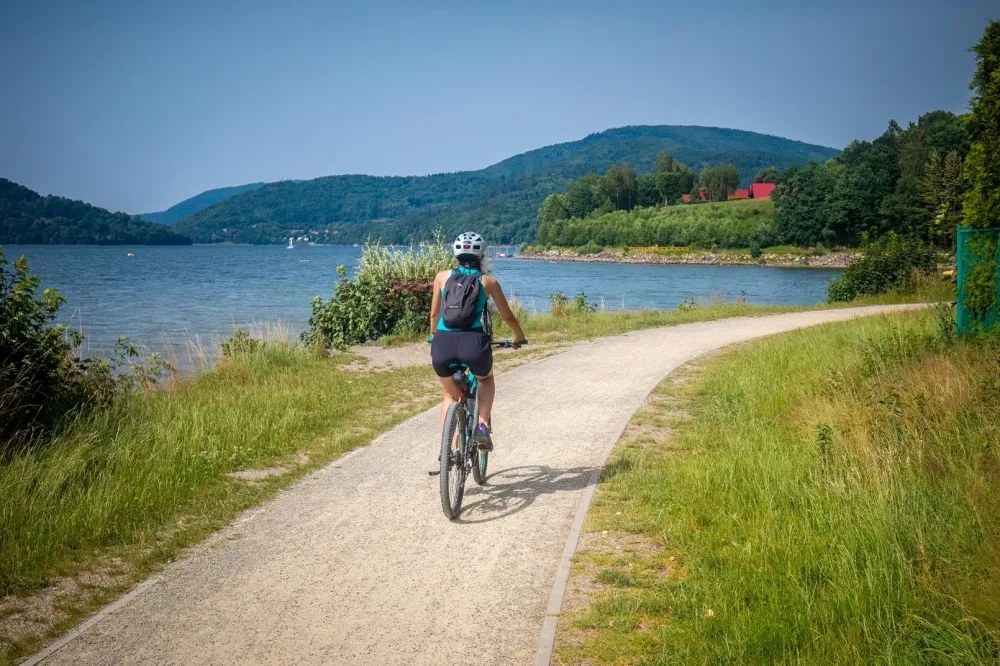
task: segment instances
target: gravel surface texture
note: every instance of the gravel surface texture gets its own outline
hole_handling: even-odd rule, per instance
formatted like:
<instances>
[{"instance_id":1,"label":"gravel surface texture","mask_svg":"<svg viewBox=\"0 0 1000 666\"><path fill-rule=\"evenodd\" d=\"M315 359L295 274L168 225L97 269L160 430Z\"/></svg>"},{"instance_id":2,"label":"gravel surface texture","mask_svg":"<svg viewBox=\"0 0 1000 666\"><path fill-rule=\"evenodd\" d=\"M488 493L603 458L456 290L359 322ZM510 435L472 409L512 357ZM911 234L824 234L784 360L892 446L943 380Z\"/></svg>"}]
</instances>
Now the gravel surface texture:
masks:
<instances>
[{"instance_id":1,"label":"gravel surface texture","mask_svg":"<svg viewBox=\"0 0 1000 666\"><path fill-rule=\"evenodd\" d=\"M821 311L718 321L642 331L580 344L565 352L502 374L499 378L494 441L488 484L480 489L470 477L462 515L452 523L442 513L434 470L439 446L438 408L421 414L283 492L272 501L248 513L29 661L64 664L461 664L526 664L535 661L543 625L554 628L550 595L557 604L562 592L554 583L576 541L571 529L585 494L634 411L663 377L686 361L724 345L810 325L901 309L897 306Z\"/></svg>"}]
</instances>

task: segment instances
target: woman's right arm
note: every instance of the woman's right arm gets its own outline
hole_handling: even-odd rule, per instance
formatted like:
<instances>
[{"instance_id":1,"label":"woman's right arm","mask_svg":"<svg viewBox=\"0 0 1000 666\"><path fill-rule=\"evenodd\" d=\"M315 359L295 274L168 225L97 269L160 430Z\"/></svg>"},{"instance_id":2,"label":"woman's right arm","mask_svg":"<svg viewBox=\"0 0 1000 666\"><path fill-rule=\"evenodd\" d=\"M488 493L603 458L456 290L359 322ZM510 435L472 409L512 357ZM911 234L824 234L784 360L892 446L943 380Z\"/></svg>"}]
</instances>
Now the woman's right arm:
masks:
<instances>
[{"instance_id":1,"label":"woman's right arm","mask_svg":"<svg viewBox=\"0 0 1000 666\"><path fill-rule=\"evenodd\" d=\"M499 282L491 276L483 276L483 284L486 288L488 295L493 298L499 313L504 322L511 328L514 334L514 342L521 342L527 340L516 316L510 308Z\"/></svg>"},{"instance_id":2,"label":"woman's right arm","mask_svg":"<svg viewBox=\"0 0 1000 666\"><path fill-rule=\"evenodd\" d=\"M434 336L436 329L437 323L440 313L441 302L442 276L445 272L439 272L435 277L432 287L432 300L429 320L430 336Z\"/></svg>"}]
</instances>

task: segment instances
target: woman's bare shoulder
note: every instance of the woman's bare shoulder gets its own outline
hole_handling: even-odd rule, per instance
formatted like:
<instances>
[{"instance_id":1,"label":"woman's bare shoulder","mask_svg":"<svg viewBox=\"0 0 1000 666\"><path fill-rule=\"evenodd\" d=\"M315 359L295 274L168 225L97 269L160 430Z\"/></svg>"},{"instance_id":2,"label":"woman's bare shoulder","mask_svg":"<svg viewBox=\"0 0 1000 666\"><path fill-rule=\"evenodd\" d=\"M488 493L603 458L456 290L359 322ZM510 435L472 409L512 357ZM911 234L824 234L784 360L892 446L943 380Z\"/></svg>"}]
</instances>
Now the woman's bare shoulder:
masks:
<instances>
[{"instance_id":1,"label":"woman's bare shoulder","mask_svg":"<svg viewBox=\"0 0 1000 666\"><path fill-rule=\"evenodd\" d=\"M487 287L499 286L499 283L497 279L491 275L485 273L482 278L482 283Z\"/></svg>"}]
</instances>

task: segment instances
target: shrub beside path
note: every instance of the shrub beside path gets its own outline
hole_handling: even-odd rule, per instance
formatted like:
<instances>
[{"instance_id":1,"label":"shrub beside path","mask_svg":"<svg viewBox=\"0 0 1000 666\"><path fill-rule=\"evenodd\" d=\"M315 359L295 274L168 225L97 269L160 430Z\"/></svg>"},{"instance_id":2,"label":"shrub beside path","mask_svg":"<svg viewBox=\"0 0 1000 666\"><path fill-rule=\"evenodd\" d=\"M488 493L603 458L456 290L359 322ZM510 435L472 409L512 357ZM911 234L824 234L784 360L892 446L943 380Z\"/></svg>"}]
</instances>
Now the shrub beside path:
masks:
<instances>
[{"instance_id":1,"label":"shrub beside path","mask_svg":"<svg viewBox=\"0 0 1000 666\"><path fill-rule=\"evenodd\" d=\"M687 361L722 346L801 327L921 306L881 306L730 319L647 330L576 345L564 353L503 373L498 382L494 453L487 487L478 488L470 478L461 519L450 523L441 513L437 478L426 473L437 466L438 409L427 411L310 476L269 503L252 510L27 663L194 663L523 664L534 661L542 637L554 628L555 616L546 609L562 595L556 580L575 544L574 518L583 511L606 457L634 412L664 376Z\"/></svg>"}]
</instances>

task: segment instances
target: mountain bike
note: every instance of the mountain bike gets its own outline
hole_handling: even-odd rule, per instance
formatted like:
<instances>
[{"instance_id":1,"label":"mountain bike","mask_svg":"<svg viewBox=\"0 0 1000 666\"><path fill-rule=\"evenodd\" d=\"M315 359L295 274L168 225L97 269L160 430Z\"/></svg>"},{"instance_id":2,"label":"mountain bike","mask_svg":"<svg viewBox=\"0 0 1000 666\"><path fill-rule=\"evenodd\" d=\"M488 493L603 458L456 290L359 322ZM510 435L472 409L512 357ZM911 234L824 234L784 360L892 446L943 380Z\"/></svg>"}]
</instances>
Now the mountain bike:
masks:
<instances>
[{"instance_id":1,"label":"mountain bike","mask_svg":"<svg viewBox=\"0 0 1000 666\"><path fill-rule=\"evenodd\" d=\"M459 364L451 378L461 391L461 400L450 405L446 413L441 443L440 460L440 493L443 511L449 519L455 519L460 514L466 479L471 471L476 484L485 485L490 452L479 448L474 437L479 421L478 380L465 364ZM511 340L490 343L492 348L510 348L514 346Z\"/></svg>"}]
</instances>

